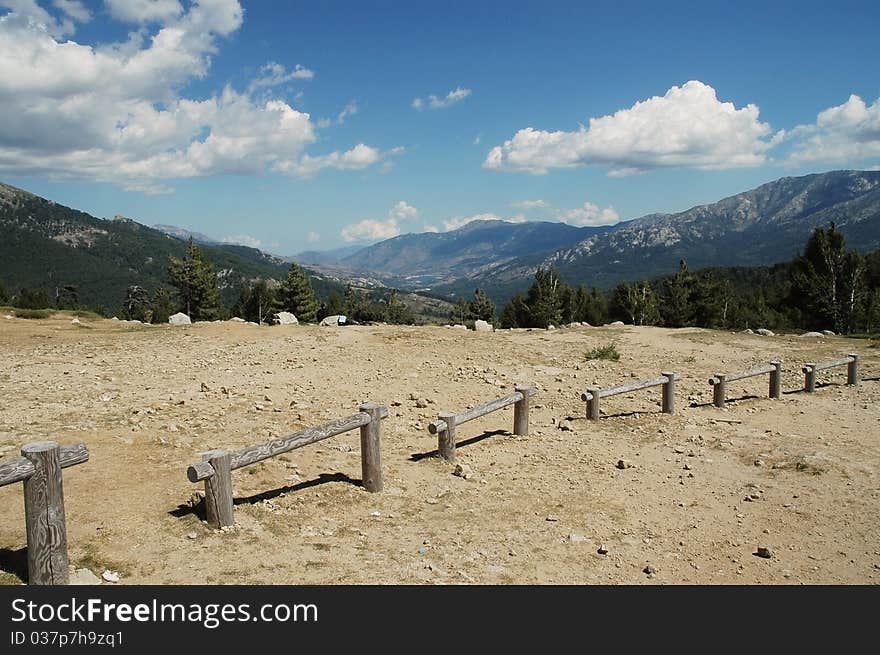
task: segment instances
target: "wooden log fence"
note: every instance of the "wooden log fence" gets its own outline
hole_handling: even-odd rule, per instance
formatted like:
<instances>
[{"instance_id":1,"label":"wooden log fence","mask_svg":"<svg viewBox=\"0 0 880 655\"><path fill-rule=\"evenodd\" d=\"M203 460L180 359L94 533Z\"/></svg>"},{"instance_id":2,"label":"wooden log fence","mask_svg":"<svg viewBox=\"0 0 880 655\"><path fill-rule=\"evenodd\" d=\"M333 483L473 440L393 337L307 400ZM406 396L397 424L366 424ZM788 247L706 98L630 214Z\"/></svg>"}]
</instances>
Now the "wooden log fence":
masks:
<instances>
[{"instance_id":1,"label":"wooden log fence","mask_svg":"<svg viewBox=\"0 0 880 655\"><path fill-rule=\"evenodd\" d=\"M716 407L724 407L726 400L726 383L769 373L769 397L775 399L781 399L781 383L782 361L774 360L766 366L757 367L749 370L723 374L717 373L707 381L713 388L713 402Z\"/></svg>"},{"instance_id":2,"label":"wooden log fence","mask_svg":"<svg viewBox=\"0 0 880 655\"><path fill-rule=\"evenodd\" d=\"M581 394L581 399L587 403L587 418L591 420L599 420L600 399L656 386L662 386L662 412L673 414L675 409L674 405L675 381L682 379L675 372L662 372L659 377L616 386L606 389L602 389L598 387L589 387L586 392Z\"/></svg>"},{"instance_id":3,"label":"wooden log fence","mask_svg":"<svg viewBox=\"0 0 880 655\"><path fill-rule=\"evenodd\" d=\"M514 423L513 434L527 437L529 429L529 398L537 393L533 385L522 384L515 386L515 393L477 406L460 413L448 412L440 412L436 421L431 422L428 426L428 431L432 434L438 434L438 450L441 457L445 460L451 462L455 461L456 453L456 429L460 425L510 405L514 405Z\"/></svg>"},{"instance_id":4,"label":"wooden log fence","mask_svg":"<svg viewBox=\"0 0 880 655\"><path fill-rule=\"evenodd\" d=\"M89 458L88 450L83 443L61 447L55 441L39 441L27 444L20 449L22 456L0 464L0 487L18 482L24 482L25 519L27 542L28 580L29 585L65 585L69 583L67 540L61 469L87 462Z\"/></svg>"},{"instance_id":5,"label":"wooden log fence","mask_svg":"<svg viewBox=\"0 0 880 655\"><path fill-rule=\"evenodd\" d=\"M856 353L850 353L847 357L829 362L821 363L806 363L801 371L805 374L805 383L804 390L811 393L815 391L817 372L823 370L845 365L847 365L847 385L858 385L858 367L859 355Z\"/></svg>"},{"instance_id":6,"label":"wooden log fence","mask_svg":"<svg viewBox=\"0 0 880 655\"><path fill-rule=\"evenodd\" d=\"M188 467L187 474L189 481L195 483L203 480L205 484L205 506L208 523L217 528L234 525L232 471L316 442L359 428L362 466L362 484L368 492L379 492L383 489L381 455L381 420L388 417L387 407L373 403L367 403L359 407L359 413L308 429L262 444L245 448L235 452L216 449L203 454L203 461Z\"/></svg>"}]
</instances>

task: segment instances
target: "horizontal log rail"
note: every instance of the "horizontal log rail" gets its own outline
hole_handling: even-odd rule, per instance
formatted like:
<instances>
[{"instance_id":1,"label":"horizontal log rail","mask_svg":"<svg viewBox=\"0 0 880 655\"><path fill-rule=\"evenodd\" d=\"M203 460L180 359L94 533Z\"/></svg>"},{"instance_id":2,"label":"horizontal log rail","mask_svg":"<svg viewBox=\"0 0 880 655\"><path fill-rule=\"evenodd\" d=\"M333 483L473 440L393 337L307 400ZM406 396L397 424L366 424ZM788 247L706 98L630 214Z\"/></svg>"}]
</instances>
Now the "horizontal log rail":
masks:
<instances>
[{"instance_id":1,"label":"horizontal log rail","mask_svg":"<svg viewBox=\"0 0 880 655\"><path fill-rule=\"evenodd\" d=\"M359 428L361 434L362 481L366 491L377 492L382 490L381 454L381 420L388 417L387 407L373 403L368 403L360 406L359 413L318 426L309 428L275 440L233 452L222 449L216 449L203 454L203 461L187 467L187 477L191 483L205 481L205 503L208 522L215 527L234 526L231 471L235 470L322 440Z\"/></svg>"},{"instance_id":2,"label":"horizontal log rail","mask_svg":"<svg viewBox=\"0 0 880 655\"><path fill-rule=\"evenodd\" d=\"M851 353L846 357L829 362L819 363L807 362L801 370L805 375L805 383L804 390L811 393L815 391L817 372L823 370L845 365L847 366L847 385L858 385L858 367L859 357L858 353Z\"/></svg>"},{"instance_id":3,"label":"horizontal log rail","mask_svg":"<svg viewBox=\"0 0 880 655\"><path fill-rule=\"evenodd\" d=\"M0 464L0 487L23 481L24 491L25 519L27 541L28 585L65 585L69 583L67 538L61 469L89 461L89 453L84 443L61 447L55 441L40 441L26 444L21 450L22 456Z\"/></svg>"},{"instance_id":4,"label":"horizontal log rail","mask_svg":"<svg viewBox=\"0 0 880 655\"><path fill-rule=\"evenodd\" d=\"M778 360L773 360L768 365L754 368L748 370L723 374L717 373L707 381L713 388L713 402L716 407L724 407L726 400L726 383L769 373L769 397L775 399L781 399L781 380L782 362Z\"/></svg>"},{"instance_id":5,"label":"horizontal log rail","mask_svg":"<svg viewBox=\"0 0 880 655\"><path fill-rule=\"evenodd\" d=\"M437 419L428 425L428 431L432 434L438 434L438 450L441 457L447 461L455 461L456 440L456 430L457 426L514 404L514 435L528 436L529 399L537 393L533 385L515 385L515 393L474 407L459 413L449 412L440 412Z\"/></svg>"},{"instance_id":6,"label":"horizontal log rail","mask_svg":"<svg viewBox=\"0 0 880 655\"><path fill-rule=\"evenodd\" d=\"M627 393L657 386L663 386L662 401L662 412L667 413L674 413L674 383L682 378L673 372L662 372L660 376L650 379L619 385L605 389L597 387L591 387L581 394L581 399L587 403L587 418L593 420L599 419L599 407L601 398Z\"/></svg>"}]
</instances>

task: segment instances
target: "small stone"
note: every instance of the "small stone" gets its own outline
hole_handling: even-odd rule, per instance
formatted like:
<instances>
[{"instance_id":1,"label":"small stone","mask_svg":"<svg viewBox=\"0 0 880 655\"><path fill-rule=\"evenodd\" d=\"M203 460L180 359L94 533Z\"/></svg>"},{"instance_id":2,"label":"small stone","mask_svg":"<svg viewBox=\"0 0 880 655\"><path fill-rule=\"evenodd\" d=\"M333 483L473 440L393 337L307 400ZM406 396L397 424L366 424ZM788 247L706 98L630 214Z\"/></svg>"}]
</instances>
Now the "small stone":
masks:
<instances>
[{"instance_id":1,"label":"small stone","mask_svg":"<svg viewBox=\"0 0 880 655\"><path fill-rule=\"evenodd\" d=\"M85 568L76 569L69 575L69 585L101 585L101 579L90 570Z\"/></svg>"},{"instance_id":2,"label":"small stone","mask_svg":"<svg viewBox=\"0 0 880 655\"><path fill-rule=\"evenodd\" d=\"M583 535L578 533L571 533L569 536L569 541L572 543L578 543L586 541L587 538Z\"/></svg>"},{"instance_id":3,"label":"small stone","mask_svg":"<svg viewBox=\"0 0 880 655\"><path fill-rule=\"evenodd\" d=\"M600 545L598 549L597 548L597 553L600 555L607 555L609 551L608 552L608 548L604 545Z\"/></svg>"},{"instance_id":4,"label":"small stone","mask_svg":"<svg viewBox=\"0 0 880 655\"><path fill-rule=\"evenodd\" d=\"M626 469L630 468L634 465L629 461L624 459L620 459L616 464L616 468L623 470Z\"/></svg>"},{"instance_id":5,"label":"small stone","mask_svg":"<svg viewBox=\"0 0 880 655\"><path fill-rule=\"evenodd\" d=\"M650 575L654 574L656 571L655 567L651 565L647 565L643 570L644 573Z\"/></svg>"},{"instance_id":6,"label":"small stone","mask_svg":"<svg viewBox=\"0 0 880 655\"><path fill-rule=\"evenodd\" d=\"M200 391L203 392L207 392L210 390L208 385L204 382L201 382L200 387Z\"/></svg>"},{"instance_id":7,"label":"small stone","mask_svg":"<svg viewBox=\"0 0 880 655\"><path fill-rule=\"evenodd\" d=\"M197 539L198 535L196 532L191 532L187 534L187 538L193 540Z\"/></svg>"},{"instance_id":8,"label":"small stone","mask_svg":"<svg viewBox=\"0 0 880 655\"><path fill-rule=\"evenodd\" d=\"M773 557L773 554L770 548L761 546L756 549L755 555L762 558L769 559Z\"/></svg>"},{"instance_id":9,"label":"small stone","mask_svg":"<svg viewBox=\"0 0 880 655\"><path fill-rule=\"evenodd\" d=\"M765 465L764 461L760 459L756 459L754 462L754 466L759 467L761 467Z\"/></svg>"},{"instance_id":10,"label":"small stone","mask_svg":"<svg viewBox=\"0 0 880 655\"><path fill-rule=\"evenodd\" d=\"M463 479L470 479L473 475L473 471L469 465L465 464L456 464L452 474Z\"/></svg>"},{"instance_id":11,"label":"small stone","mask_svg":"<svg viewBox=\"0 0 880 655\"><path fill-rule=\"evenodd\" d=\"M549 522L557 522L559 521L559 517L555 515L551 514L547 516L545 520Z\"/></svg>"},{"instance_id":12,"label":"small stone","mask_svg":"<svg viewBox=\"0 0 880 655\"><path fill-rule=\"evenodd\" d=\"M102 578L106 581L112 583L116 583L120 581L120 576L117 572L110 570L105 570L102 574Z\"/></svg>"},{"instance_id":13,"label":"small stone","mask_svg":"<svg viewBox=\"0 0 880 655\"><path fill-rule=\"evenodd\" d=\"M428 404L426 400L422 399L417 399L415 402L415 407L421 409L427 408Z\"/></svg>"},{"instance_id":14,"label":"small stone","mask_svg":"<svg viewBox=\"0 0 880 655\"><path fill-rule=\"evenodd\" d=\"M692 467L691 468L690 464L686 463L685 465L684 463L683 470L685 470L690 471Z\"/></svg>"}]
</instances>

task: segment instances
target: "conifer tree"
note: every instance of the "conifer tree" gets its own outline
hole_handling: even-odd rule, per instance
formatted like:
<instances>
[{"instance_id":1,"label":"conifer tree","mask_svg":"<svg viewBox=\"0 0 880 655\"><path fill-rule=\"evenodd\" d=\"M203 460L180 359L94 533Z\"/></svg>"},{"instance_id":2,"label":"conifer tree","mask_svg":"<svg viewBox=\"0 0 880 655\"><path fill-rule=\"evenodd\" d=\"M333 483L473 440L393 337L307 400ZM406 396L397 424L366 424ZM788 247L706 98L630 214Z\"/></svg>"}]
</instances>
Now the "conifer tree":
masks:
<instances>
[{"instance_id":1,"label":"conifer tree","mask_svg":"<svg viewBox=\"0 0 880 655\"><path fill-rule=\"evenodd\" d=\"M316 321L319 306L310 279L301 267L293 263L286 279L282 283L277 295L275 305L276 311L287 311L295 315L299 322L312 323Z\"/></svg>"},{"instance_id":2,"label":"conifer tree","mask_svg":"<svg viewBox=\"0 0 880 655\"><path fill-rule=\"evenodd\" d=\"M483 320L492 323L495 317L495 305L484 291L480 289L475 289L473 298L469 304L469 309L470 317L476 320Z\"/></svg>"},{"instance_id":3,"label":"conifer tree","mask_svg":"<svg viewBox=\"0 0 880 655\"><path fill-rule=\"evenodd\" d=\"M204 320L213 320L219 318L221 313L221 304L216 273L212 264L204 259L201 250L191 237L184 259L170 258L168 268L169 281L177 289L182 309L193 321Z\"/></svg>"}]
</instances>

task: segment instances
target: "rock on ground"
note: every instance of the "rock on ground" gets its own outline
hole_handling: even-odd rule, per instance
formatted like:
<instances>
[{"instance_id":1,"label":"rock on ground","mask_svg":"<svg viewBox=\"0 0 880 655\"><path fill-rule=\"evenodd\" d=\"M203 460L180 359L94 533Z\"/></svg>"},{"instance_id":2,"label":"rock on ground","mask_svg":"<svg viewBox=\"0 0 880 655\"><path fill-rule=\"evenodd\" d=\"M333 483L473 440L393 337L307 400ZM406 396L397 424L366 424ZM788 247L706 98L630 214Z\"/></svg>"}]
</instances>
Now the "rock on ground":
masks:
<instances>
[{"instance_id":1,"label":"rock on ground","mask_svg":"<svg viewBox=\"0 0 880 655\"><path fill-rule=\"evenodd\" d=\"M276 325L298 325L298 320L295 315L289 312L283 311L275 314L273 320Z\"/></svg>"},{"instance_id":2,"label":"rock on ground","mask_svg":"<svg viewBox=\"0 0 880 655\"><path fill-rule=\"evenodd\" d=\"M761 328L756 331L756 333L762 336L766 336L770 337L775 336L775 333L769 329Z\"/></svg>"},{"instance_id":3,"label":"rock on ground","mask_svg":"<svg viewBox=\"0 0 880 655\"><path fill-rule=\"evenodd\" d=\"M476 320L475 323L475 331L480 332L491 332L495 330L492 325L486 321L482 320Z\"/></svg>"},{"instance_id":4,"label":"rock on ground","mask_svg":"<svg viewBox=\"0 0 880 655\"><path fill-rule=\"evenodd\" d=\"M190 325L191 321L190 317L186 313L179 312L169 317L168 322L172 325Z\"/></svg>"}]
</instances>

